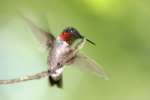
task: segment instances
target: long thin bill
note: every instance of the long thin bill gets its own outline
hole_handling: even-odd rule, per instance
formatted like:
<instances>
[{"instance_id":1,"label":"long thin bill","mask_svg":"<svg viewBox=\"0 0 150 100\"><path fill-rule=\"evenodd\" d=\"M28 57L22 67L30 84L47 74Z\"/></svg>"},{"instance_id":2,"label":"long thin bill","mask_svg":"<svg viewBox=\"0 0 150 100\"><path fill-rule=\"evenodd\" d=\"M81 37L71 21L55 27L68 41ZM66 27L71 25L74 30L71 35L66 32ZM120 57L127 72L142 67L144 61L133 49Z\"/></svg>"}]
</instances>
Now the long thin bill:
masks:
<instances>
[{"instance_id":1,"label":"long thin bill","mask_svg":"<svg viewBox=\"0 0 150 100\"><path fill-rule=\"evenodd\" d=\"M94 45L97 45L95 43L90 40L86 38L86 40L90 43Z\"/></svg>"}]
</instances>

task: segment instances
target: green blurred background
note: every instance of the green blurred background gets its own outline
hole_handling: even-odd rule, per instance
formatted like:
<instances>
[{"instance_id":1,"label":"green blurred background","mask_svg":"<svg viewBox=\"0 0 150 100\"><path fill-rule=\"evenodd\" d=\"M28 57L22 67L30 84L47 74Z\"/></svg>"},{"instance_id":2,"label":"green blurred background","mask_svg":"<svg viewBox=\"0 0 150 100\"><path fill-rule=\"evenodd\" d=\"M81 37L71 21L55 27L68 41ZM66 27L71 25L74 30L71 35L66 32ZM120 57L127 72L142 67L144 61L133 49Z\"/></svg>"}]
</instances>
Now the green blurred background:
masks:
<instances>
[{"instance_id":1,"label":"green blurred background","mask_svg":"<svg viewBox=\"0 0 150 100\"><path fill-rule=\"evenodd\" d=\"M39 72L47 69L47 53L40 45L32 33L32 32L28 26L19 16L17 12L18 10L27 16L32 16L31 19L44 29L47 27L57 36L66 26L74 26L84 35L96 43L95 47L88 44L81 50L102 65L109 76L110 80L106 81L92 74L80 71L74 68L69 68L64 71L64 89L59 89L55 87L50 87L48 83L47 78L43 79L10 85L0 85L0 100L150 100L150 81L149 77L150 73L150 28L150 0L0 0L0 79L9 79ZM46 27L43 16L47 17L49 23Z\"/></svg>"}]
</instances>

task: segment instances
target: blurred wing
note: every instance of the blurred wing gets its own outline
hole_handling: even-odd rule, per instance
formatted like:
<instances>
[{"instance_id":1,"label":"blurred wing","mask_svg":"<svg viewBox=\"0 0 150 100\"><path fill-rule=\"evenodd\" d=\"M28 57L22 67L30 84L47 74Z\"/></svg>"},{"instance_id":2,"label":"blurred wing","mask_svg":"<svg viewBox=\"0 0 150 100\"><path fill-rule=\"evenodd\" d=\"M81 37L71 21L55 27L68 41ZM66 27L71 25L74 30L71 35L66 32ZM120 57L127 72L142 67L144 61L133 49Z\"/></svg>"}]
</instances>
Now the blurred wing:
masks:
<instances>
[{"instance_id":1,"label":"blurred wing","mask_svg":"<svg viewBox=\"0 0 150 100\"><path fill-rule=\"evenodd\" d=\"M95 61L84 54L80 53L79 52L73 61L71 65L78 67L83 70L86 70L95 74L105 79L106 80L108 80L108 77L104 71L102 67L103 66L101 66L97 63L95 62L97 61Z\"/></svg>"},{"instance_id":2,"label":"blurred wing","mask_svg":"<svg viewBox=\"0 0 150 100\"><path fill-rule=\"evenodd\" d=\"M32 31L36 37L40 42L41 44L47 47L51 47L52 46L55 39L55 36L53 34L42 29L36 25L28 18L22 15L21 16L27 23L30 27Z\"/></svg>"}]
</instances>

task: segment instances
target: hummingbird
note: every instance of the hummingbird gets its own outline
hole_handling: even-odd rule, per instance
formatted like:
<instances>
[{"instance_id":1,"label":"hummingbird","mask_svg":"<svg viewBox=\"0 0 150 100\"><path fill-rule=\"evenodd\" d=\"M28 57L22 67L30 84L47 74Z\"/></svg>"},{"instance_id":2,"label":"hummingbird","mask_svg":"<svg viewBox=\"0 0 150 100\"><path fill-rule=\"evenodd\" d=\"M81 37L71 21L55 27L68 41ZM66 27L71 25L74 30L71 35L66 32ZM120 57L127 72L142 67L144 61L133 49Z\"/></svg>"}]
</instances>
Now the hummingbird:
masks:
<instances>
[{"instance_id":1,"label":"hummingbird","mask_svg":"<svg viewBox=\"0 0 150 100\"><path fill-rule=\"evenodd\" d=\"M73 65L78 67L81 69L86 70L90 72L92 72L101 77L107 80L108 78L108 77L101 66L94 60L89 57L85 54L80 52L81 51L77 48L80 47L82 45L83 41L86 41L93 45L95 45L95 43L88 39L79 32L76 28L72 27L67 27L56 37L50 32L44 30L33 23L33 21L28 18L24 16L22 16L23 18L28 24L32 30L32 31L42 44L47 48L48 52L47 62L48 66L48 75L49 82L51 86L55 86L55 85L59 88L63 88L63 74L65 66L66 65Z\"/></svg>"}]
</instances>

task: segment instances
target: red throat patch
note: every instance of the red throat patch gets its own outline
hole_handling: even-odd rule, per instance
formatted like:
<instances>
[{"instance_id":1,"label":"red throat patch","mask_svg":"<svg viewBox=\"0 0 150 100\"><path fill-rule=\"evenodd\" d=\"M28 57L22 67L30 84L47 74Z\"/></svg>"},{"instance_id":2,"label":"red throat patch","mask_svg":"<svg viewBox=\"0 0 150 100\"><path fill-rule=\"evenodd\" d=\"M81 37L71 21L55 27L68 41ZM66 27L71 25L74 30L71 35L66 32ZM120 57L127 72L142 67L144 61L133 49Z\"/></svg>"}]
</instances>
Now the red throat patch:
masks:
<instances>
[{"instance_id":1,"label":"red throat patch","mask_svg":"<svg viewBox=\"0 0 150 100\"><path fill-rule=\"evenodd\" d=\"M60 39L68 43L69 43L72 37L70 33L68 32L64 32L60 35Z\"/></svg>"}]
</instances>

